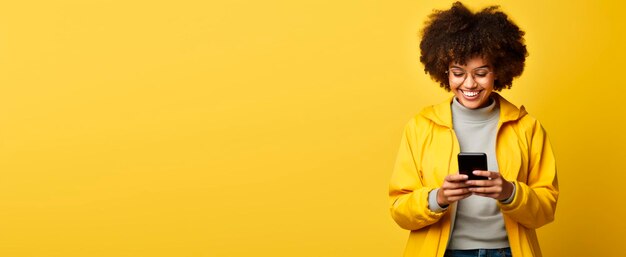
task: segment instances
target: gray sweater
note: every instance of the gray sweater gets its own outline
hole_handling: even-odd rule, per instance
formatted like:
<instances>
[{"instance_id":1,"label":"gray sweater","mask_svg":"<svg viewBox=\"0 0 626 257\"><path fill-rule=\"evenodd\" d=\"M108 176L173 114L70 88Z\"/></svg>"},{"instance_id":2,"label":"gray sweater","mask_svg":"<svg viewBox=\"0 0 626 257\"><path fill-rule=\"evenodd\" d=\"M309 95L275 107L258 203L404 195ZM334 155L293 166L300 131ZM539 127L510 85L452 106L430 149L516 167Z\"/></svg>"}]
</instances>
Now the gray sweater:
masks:
<instances>
[{"instance_id":1,"label":"gray sweater","mask_svg":"<svg viewBox=\"0 0 626 257\"><path fill-rule=\"evenodd\" d=\"M455 218L449 243L447 248L460 250L469 249L493 249L509 247L508 240L503 218L495 199L473 195L467 198L457 202ZM488 169L495 172L499 171L495 153L495 143L500 110L497 101L493 100L489 106L478 109L469 109L463 106L455 99L452 104L453 128L459 142L461 152L483 152L487 154L488 164ZM434 211L444 211L436 202L436 194L438 190L433 190L429 197L429 208ZM504 202L511 201L512 196Z\"/></svg>"}]
</instances>

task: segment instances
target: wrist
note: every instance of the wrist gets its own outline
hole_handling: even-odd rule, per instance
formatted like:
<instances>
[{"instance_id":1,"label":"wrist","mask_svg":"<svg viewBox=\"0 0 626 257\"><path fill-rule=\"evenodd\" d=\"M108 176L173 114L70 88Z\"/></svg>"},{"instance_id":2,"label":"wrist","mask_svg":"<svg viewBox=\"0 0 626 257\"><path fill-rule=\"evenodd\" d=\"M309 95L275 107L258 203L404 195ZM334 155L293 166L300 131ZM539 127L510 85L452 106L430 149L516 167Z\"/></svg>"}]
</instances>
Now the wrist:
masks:
<instances>
[{"instance_id":1,"label":"wrist","mask_svg":"<svg viewBox=\"0 0 626 257\"><path fill-rule=\"evenodd\" d=\"M506 181L505 185L508 185L504 187L504 192L502 199L499 200L504 203L508 203L512 201L515 191L515 184L512 182Z\"/></svg>"},{"instance_id":2,"label":"wrist","mask_svg":"<svg viewBox=\"0 0 626 257\"><path fill-rule=\"evenodd\" d=\"M445 197L443 195L443 189L442 191L440 187L437 192L437 195L436 199L437 203L440 207L445 208L449 205L449 203L445 201Z\"/></svg>"},{"instance_id":3,"label":"wrist","mask_svg":"<svg viewBox=\"0 0 626 257\"><path fill-rule=\"evenodd\" d=\"M433 189L433 190L429 192L428 199L428 208L432 211L438 213L445 211L447 208L447 206L443 206L438 203L437 198L438 193L439 189Z\"/></svg>"}]
</instances>

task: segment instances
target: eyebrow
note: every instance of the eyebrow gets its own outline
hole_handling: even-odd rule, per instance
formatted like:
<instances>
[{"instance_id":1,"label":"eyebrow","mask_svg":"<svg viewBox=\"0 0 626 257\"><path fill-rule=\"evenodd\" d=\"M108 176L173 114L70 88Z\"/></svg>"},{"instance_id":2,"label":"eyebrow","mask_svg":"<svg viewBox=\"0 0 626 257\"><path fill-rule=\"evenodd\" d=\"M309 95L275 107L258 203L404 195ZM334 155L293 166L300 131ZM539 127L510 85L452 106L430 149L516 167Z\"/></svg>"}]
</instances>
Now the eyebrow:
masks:
<instances>
[{"instance_id":1,"label":"eyebrow","mask_svg":"<svg viewBox=\"0 0 626 257\"><path fill-rule=\"evenodd\" d=\"M484 65L473 69L473 70L483 68L490 68L488 64L486 65ZM451 69L452 68L457 68L464 69L461 67L456 65L452 65Z\"/></svg>"}]
</instances>

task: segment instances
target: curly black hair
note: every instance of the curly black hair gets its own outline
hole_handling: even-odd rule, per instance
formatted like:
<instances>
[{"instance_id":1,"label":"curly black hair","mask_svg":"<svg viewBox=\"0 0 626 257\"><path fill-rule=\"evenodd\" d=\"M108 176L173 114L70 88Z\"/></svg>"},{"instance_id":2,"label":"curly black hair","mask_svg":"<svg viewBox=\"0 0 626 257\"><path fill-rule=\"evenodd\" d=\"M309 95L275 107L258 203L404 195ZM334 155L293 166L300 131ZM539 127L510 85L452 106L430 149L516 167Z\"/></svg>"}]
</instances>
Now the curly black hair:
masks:
<instances>
[{"instance_id":1,"label":"curly black hair","mask_svg":"<svg viewBox=\"0 0 626 257\"><path fill-rule=\"evenodd\" d=\"M429 74L434 81L439 82L440 86L450 92L450 88L447 71L451 63L457 63L465 65L467 60L474 57L481 57L489 60L494 68L496 79L494 83L494 91L511 88L513 78L520 76L523 72L525 60L528 54L523 37L525 33L501 11L499 11L499 6L488 7L474 14L460 2L455 2L449 10L435 10L429 17L422 32L422 39L420 45L421 53L420 60L425 66L424 71Z\"/></svg>"}]
</instances>

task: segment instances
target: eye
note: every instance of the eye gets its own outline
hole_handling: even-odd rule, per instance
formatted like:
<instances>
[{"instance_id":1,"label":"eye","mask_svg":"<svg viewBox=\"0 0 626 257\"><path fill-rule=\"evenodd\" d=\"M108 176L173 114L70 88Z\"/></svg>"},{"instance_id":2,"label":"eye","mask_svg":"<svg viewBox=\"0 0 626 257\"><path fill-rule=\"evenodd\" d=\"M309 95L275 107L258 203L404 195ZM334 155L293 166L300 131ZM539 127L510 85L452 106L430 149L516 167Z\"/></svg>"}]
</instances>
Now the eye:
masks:
<instances>
[{"instance_id":1,"label":"eye","mask_svg":"<svg viewBox=\"0 0 626 257\"><path fill-rule=\"evenodd\" d=\"M488 75L490 73L489 70L483 69L478 69L480 70L475 70L474 75L474 76L479 77L484 77Z\"/></svg>"},{"instance_id":2,"label":"eye","mask_svg":"<svg viewBox=\"0 0 626 257\"><path fill-rule=\"evenodd\" d=\"M453 76L458 77L464 77L465 75L465 71L460 69L450 69L450 72Z\"/></svg>"}]
</instances>

